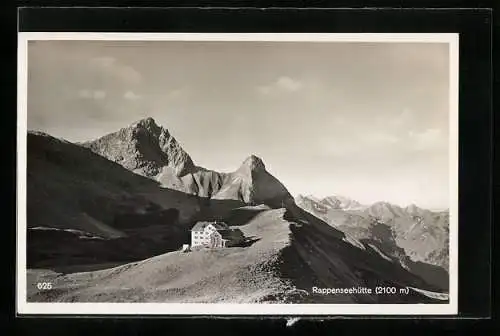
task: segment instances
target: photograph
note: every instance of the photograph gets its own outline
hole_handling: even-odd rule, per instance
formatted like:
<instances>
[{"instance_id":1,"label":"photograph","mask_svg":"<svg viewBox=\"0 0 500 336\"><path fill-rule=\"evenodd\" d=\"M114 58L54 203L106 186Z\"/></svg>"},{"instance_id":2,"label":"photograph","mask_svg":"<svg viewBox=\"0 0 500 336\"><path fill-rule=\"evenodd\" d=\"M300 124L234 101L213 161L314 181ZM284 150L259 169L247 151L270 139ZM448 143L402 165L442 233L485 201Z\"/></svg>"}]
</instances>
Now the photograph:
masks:
<instances>
[{"instance_id":1,"label":"photograph","mask_svg":"<svg viewBox=\"0 0 500 336\"><path fill-rule=\"evenodd\" d=\"M127 314L214 315L456 314L458 298L458 34L326 34L118 33L19 33L18 110L17 310L24 314Z\"/></svg>"}]
</instances>

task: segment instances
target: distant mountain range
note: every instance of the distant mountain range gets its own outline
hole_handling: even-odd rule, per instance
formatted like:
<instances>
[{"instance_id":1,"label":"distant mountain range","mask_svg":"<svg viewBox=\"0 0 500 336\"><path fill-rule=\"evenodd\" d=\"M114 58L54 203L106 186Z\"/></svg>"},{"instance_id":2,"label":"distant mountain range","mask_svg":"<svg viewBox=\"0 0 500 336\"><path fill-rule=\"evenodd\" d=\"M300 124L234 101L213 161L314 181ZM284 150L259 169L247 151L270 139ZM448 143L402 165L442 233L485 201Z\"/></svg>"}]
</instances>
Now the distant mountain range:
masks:
<instances>
[{"instance_id":1,"label":"distant mountain range","mask_svg":"<svg viewBox=\"0 0 500 336\"><path fill-rule=\"evenodd\" d=\"M36 286L28 284L29 298L34 301L96 301L230 302L419 303L436 301L425 292L447 292L447 282L438 271L447 266L447 252L444 234L447 215L416 208L402 209L386 204L377 204L367 207L347 198L331 197L319 200L308 197L293 198L282 183L267 171L263 161L254 155L249 155L235 172L223 173L197 166L173 136L150 117L93 141L76 144L38 132L29 132L27 136L27 264L29 269L48 269L68 275L58 277L59 288L51 293L35 291ZM189 230L198 220L222 220L242 231L249 240L244 247L180 255L176 250L189 241ZM305 295L313 286L324 287L380 286L417 289L406 295Z\"/></svg>"},{"instance_id":2,"label":"distant mountain range","mask_svg":"<svg viewBox=\"0 0 500 336\"><path fill-rule=\"evenodd\" d=\"M303 196L299 194L297 197L298 200L307 199L313 202L315 207L320 211L323 209L326 211L328 209L356 210L366 208L366 206L350 198L337 195L334 195L323 198L318 198L312 195Z\"/></svg>"},{"instance_id":3,"label":"distant mountain range","mask_svg":"<svg viewBox=\"0 0 500 336\"><path fill-rule=\"evenodd\" d=\"M411 205L404 208L387 202L379 202L369 205L362 205L358 202L345 197L333 196L322 199L299 195L295 200L297 205L340 230L363 242L378 242L381 251L398 260L405 268L416 262L426 263L441 268L444 272L440 272L438 268L436 273L441 273L442 285L449 280L447 276L449 265L449 213L445 211L436 212L421 208L415 205ZM413 268L422 266L418 264Z\"/></svg>"}]
</instances>

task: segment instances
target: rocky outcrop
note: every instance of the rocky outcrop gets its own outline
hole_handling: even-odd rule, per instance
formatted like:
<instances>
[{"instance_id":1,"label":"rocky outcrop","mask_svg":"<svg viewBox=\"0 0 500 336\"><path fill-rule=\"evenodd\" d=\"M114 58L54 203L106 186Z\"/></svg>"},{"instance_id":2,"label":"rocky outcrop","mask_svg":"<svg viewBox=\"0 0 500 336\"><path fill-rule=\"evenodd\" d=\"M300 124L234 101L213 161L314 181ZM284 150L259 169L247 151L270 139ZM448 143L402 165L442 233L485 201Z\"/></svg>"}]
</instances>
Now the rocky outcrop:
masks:
<instances>
[{"instance_id":1,"label":"rocky outcrop","mask_svg":"<svg viewBox=\"0 0 500 336\"><path fill-rule=\"evenodd\" d=\"M151 118L146 118L116 132L82 144L101 156L113 161L134 172L160 182L162 186L206 198L222 200L237 200L249 204L271 204L279 207L284 201L292 198L284 186L273 176L268 172L262 160L254 155L249 156L236 171L228 173L222 173L196 166L193 161L167 129L160 126Z\"/></svg>"},{"instance_id":2,"label":"rocky outcrop","mask_svg":"<svg viewBox=\"0 0 500 336\"><path fill-rule=\"evenodd\" d=\"M107 135L93 141L82 143L82 145L89 148L94 152L110 160L120 164L124 167L136 173L149 177L155 177L159 175L164 168L168 167L174 172L175 176L181 177L195 170L194 164L189 155L185 152L177 141L167 130L160 126L151 118L147 118L136 122L131 125L116 132Z\"/></svg>"},{"instance_id":3,"label":"rocky outcrop","mask_svg":"<svg viewBox=\"0 0 500 336\"><path fill-rule=\"evenodd\" d=\"M292 197L282 183L268 172L262 160L254 155L250 155L236 171L228 175L225 182L222 187L213 197L215 199L227 199L240 200L248 204L265 204L277 207L281 206L283 202L293 198Z\"/></svg>"}]
</instances>

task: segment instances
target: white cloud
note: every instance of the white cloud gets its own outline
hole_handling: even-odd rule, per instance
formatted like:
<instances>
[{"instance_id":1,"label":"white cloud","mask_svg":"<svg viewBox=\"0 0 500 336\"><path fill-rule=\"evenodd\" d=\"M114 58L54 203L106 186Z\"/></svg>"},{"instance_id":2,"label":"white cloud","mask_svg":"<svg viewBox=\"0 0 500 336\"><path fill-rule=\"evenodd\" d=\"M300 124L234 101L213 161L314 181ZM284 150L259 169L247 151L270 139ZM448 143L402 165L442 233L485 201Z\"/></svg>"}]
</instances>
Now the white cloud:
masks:
<instances>
[{"instance_id":1,"label":"white cloud","mask_svg":"<svg viewBox=\"0 0 500 336\"><path fill-rule=\"evenodd\" d=\"M178 98L184 95L184 91L179 89L174 90L171 91L166 95L170 98Z\"/></svg>"},{"instance_id":2,"label":"white cloud","mask_svg":"<svg viewBox=\"0 0 500 336\"><path fill-rule=\"evenodd\" d=\"M125 99L130 100L138 100L142 98L142 96L133 92L134 91L127 91L123 96Z\"/></svg>"},{"instance_id":3,"label":"white cloud","mask_svg":"<svg viewBox=\"0 0 500 336\"><path fill-rule=\"evenodd\" d=\"M142 81L142 75L136 70L132 67L128 65L120 63L116 58L110 57L97 57L90 59L90 65L100 71L116 77L130 84L136 84Z\"/></svg>"},{"instance_id":4,"label":"white cloud","mask_svg":"<svg viewBox=\"0 0 500 336\"><path fill-rule=\"evenodd\" d=\"M405 108L397 117L389 121L390 125L396 127L400 127L406 125L410 125L414 120L414 115L412 110L408 108Z\"/></svg>"},{"instance_id":5,"label":"white cloud","mask_svg":"<svg viewBox=\"0 0 500 336\"><path fill-rule=\"evenodd\" d=\"M92 98L93 96L93 92L91 90L83 89L81 90L79 90L78 95L81 98Z\"/></svg>"},{"instance_id":6,"label":"white cloud","mask_svg":"<svg viewBox=\"0 0 500 336\"><path fill-rule=\"evenodd\" d=\"M414 147L418 150L422 150L439 147L446 143L445 140L446 140L440 129L431 128L433 129L428 129L422 132L418 132L412 131L409 132L409 137L413 142Z\"/></svg>"},{"instance_id":7,"label":"white cloud","mask_svg":"<svg viewBox=\"0 0 500 336\"><path fill-rule=\"evenodd\" d=\"M276 85L277 86L282 89L286 91L289 91L294 92L299 90L303 87L301 82L285 76L286 77L281 77L277 80Z\"/></svg>"},{"instance_id":8,"label":"white cloud","mask_svg":"<svg viewBox=\"0 0 500 336\"><path fill-rule=\"evenodd\" d=\"M106 92L102 90L95 90L83 89L78 91L78 97L85 99L94 99L98 100L103 99L106 97Z\"/></svg>"},{"instance_id":9,"label":"white cloud","mask_svg":"<svg viewBox=\"0 0 500 336\"><path fill-rule=\"evenodd\" d=\"M104 99L106 97L106 93L107 92L98 90L93 92L93 98L96 99Z\"/></svg>"},{"instance_id":10,"label":"white cloud","mask_svg":"<svg viewBox=\"0 0 500 336\"><path fill-rule=\"evenodd\" d=\"M256 88L259 94L265 95L269 95L281 93L290 93L299 91L303 88L303 84L299 81L286 76L281 76L273 82L267 85L263 85Z\"/></svg>"}]
</instances>

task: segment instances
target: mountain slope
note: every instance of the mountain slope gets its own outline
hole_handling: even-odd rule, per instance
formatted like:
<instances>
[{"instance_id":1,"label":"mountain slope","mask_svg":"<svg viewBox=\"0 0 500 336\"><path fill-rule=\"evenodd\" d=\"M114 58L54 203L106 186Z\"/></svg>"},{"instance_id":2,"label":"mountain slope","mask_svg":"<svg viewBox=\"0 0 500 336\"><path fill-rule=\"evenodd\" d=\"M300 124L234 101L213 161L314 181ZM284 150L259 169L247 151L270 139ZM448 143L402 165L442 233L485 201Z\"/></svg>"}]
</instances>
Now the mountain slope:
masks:
<instances>
[{"instance_id":1,"label":"mountain slope","mask_svg":"<svg viewBox=\"0 0 500 336\"><path fill-rule=\"evenodd\" d=\"M335 196L330 196L323 198L320 202L328 207L332 209L353 210L361 210L365 208L366 206L356 201L349 198L338 195L333 195Z\"/></svg>"},{"instance_id":2,"label":"mountain slope","mask_svg":"<svg viewBox=\"0 0 500 336\"><path fill-rule=\"evenodd\" d=\"M162 244L161 251L177 248L186 238L186 227L199 212L202 202L196 197L172 190L160 188L157 182L136 174L78 145L37 132L28 132L27 140L27 215L29 263L43 261L50 264L52 259L56 265L60 263L62 258L70 264L77 259L83 262L99 260L106 261L108 255L114 260L129 260L153 255L155 248L141 247L141 244L152 243L149 238L144 241L145 232L156 226L158 239L169 236L169 241ZM84 236L93 236L97 239L85 239ZM55 230L43 230L50 227ZM122 251L126 247L129 251Z\"/></svg>"},{"instance_id":3,"label":"mountain slope","mask_svg":"<svg viewBox=\"0 0 500 336\"><path fill-rule=\"evenodd\" d=\"M163 168L169 168L174 172L176 176L182 176L196 169L190 157L182 148L176 140L167 130L162 127L158 126L152 118L147 118L138 121L129 126L118 131L104 136L96 140L82 143L82 145L89 148L94 152L110 160L118 163L128 169L134 172L149 177L157 176Z\"/></svg>"},{"instance_id":4,"label":"mountain slope","mask_svg":"<svg viewBox=\"0 0 500 336\"><path fill-rule=\"evenodd\" d=\"M281 203L293 199L287 190L276 178L266 171L265 165L260 158L253 155L245 160L238 170L232 173L228 174L228 177L222 186L212 198L215 199L232 199L241 200L248 204L258 204L263 203L279 207Z\"/></svg>"},{"instance_id":5,"label":"mountain slope","mask_svg":"<svg viewBox=\"0 0 500 336\"><path fill-rule=\"evenodd\" d=\"M132 171L160 182L162 186L202 197L211 198L219 200L237 200L248 204L259 203L266 203L278 205L283 201L291 198L291 196L283 185L267 171L261 159L253 155L247 158L235 172L227 173L218 172L195 166L191 158L165 128L158 126L152 118L146 118L116 132L107 135L96 140L81 144L96 153Z\"/></svg>"},{"instance_id":6,"label":"mountain slope","mask_svg":"<svg viewBox=\"0 0 500 336\"><path fill-rule=\"evenodd\" d=\"M195 166L180 146L166 147L160 144L174 142L166 139L166 133L146 120L123 130L123 139L116 135L99 139L99 146L89 143L81 146L43 134L29 132L28 140L28 268L48 268L52 272L30 270L27 290L31 301L182 302L293 302L380 303L435 302L416 291L402 292L398 289L418 288L422 293L439 292L440 287L405 269L377 239L362 241L333 227L297 206L284 186L267 171L262 160L252 155L233 173L218 173ZM174 251L189 240L189 229L196 220L222 219L243 232L248 239L243 245L229 249L196 251L186 254ZM395 286L399 295L384 295L349 293L338 295L311 294L311 287L336 288ZM35 283L44 279L53 283L54 290L37 292ZM95 269L85 273L79 265L91 266ZM136 139L128 137L138 133L143 134ZM192 195L178 190L191 189ZM362 211L358 216L372 218ZM166 187L175 183L179 189ZM261 204L255 208L247 204ZM110 263L121 264L113 268Z\"/></svg>"},{"instance_id":7,"label":"mountain slope","mask_svg":"<svg viewBox=\"0 0 500 336\"><path fill-rule=\"evenodd\" d=\"M447 289L449 280L448 271L448 212L435 213L418 207L414 205L404 208L385 202L378 202L372 205L356 210L344 210L336 206L330 207L320 200L304 196L300 196L295 199L298 205L333 226L366 244L376 247L383 255L392 260L397 261L404 267L419 275L442 288Z\"/></svg>"},{"instance_id":8,"label":"mountain slope","mask_svg":"<svg viewBox=\"0 0 500 336\"><path fill-rule=\"evenodd\" d=\"M260 302L281 303L384 303L439 302L410 289L408 294L386 295L351 293L324 295L312 292L312 287L327 288L373 288L377 286L393 286L398 288L414 287L424 291L436 292L435 288L398 266L381 258L372 250L357 247L344 240L345 235L289 203L286 210L252 207L236 210L230 217L236 222L240 216L244 217L237 227L248 237L254 237L249 246L220 249L204 249L186 253L172 252L141 261L105 270L64 275L51 273L30 273L29 282L50 281L57 286L51 293L35 290L36 286L31 286L28 295L29 301L90 302L141 302L256 303Z\"/></svg>"}]
</instances>

